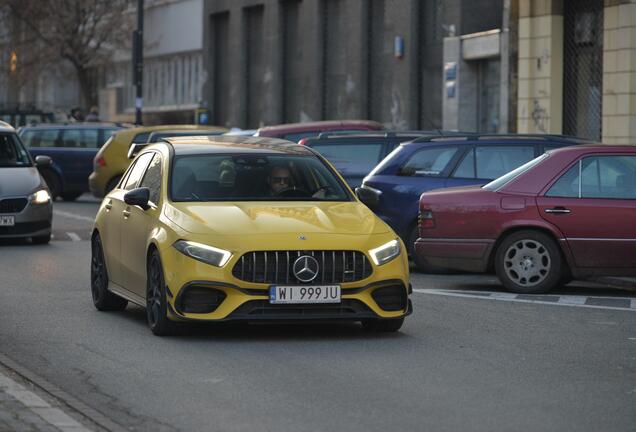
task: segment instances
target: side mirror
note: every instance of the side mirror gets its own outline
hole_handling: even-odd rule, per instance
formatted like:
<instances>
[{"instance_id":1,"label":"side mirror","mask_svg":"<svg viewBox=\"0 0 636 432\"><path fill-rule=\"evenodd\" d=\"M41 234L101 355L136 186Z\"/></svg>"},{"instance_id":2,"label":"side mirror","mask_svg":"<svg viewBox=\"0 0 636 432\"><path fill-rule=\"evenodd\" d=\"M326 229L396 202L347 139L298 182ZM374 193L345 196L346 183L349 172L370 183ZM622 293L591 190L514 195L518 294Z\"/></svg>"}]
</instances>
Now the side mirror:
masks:
<instances>
[{"instance_id":1,"label":"side mirror","mask_svg":"<svg viewBox=\"0 0 636 432\"><path fill-rule=\"evenodd\" d=\"M128 192L124 195L124 200L126 204L131 205L140 206L143 210L147 210L150 208L149 201L150 196L150 192L149 188L145 187L139 187L141 188L136 188Z\"/></svg>"},{"instance_id":2,"label":"side mirror","mask_svg":"<svg viewBox=\"0 0 636 432\"><path fill-rule=\"evenodd\" d=\"M382 193L381 191L363 185L363 186L355 188L355 193L359 200L372 210L373 210L378 206L380 197Z\"/></svg>"},{"instance_id":3,"label":"side mirror","mask_svg":"<svg viewBox=\"0 0 636 432\"><path fill-rule=\"evenodd\" d=\"M128 159L133 159L142 149L148 145L149 144L143 143L134 143L130 145L127 155Z\"/></svg>"},{"instance_id":4,"label":"side mirror","mask_svg":"<svg viewBox=\"0 0 636 432\"><path fill-rule=\"evenodd\" d=\"M39 168L42 168L51 166L53 162L51 158L49 156L43 155L37 155L35 159L36 166Z\"/></svg>"}]
</instances>

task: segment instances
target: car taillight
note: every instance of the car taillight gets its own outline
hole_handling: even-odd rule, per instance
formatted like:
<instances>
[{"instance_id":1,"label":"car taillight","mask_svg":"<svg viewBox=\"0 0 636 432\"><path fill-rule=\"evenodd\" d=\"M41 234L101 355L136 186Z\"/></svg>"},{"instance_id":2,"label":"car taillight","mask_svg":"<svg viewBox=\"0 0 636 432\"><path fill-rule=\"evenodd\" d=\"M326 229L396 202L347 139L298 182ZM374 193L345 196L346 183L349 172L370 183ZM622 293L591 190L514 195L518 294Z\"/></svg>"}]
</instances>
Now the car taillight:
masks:
<instances>
[{"instance_id":1,"label":"car taillight","mask_svg":"<svg viewBox=\"0 0 636 432\"><path fill-rule=\"evenodd\" d=\"M306 140L307 142L306 138L304 138L298 141L299 146L300 145L306 145Z\"/></svg>"},{"instance_id":2,"label":"car taillight","mask_svg":"<svg viewBox=\"0 0 636 432\"><path fill-rule=\"evenodd\" d=\"M421 209L419 215L418 220L418 224L420 228L433 228L435 227L435 223L434 216L432 210L428 209Z\"/></svg>"},{"instance_id":3,"label":"car taillight","mask_svg":"<svg viewBox=\"0 0 636 432\"><path fill-rule=\"evenodd\" d=\"M100 156L94 159L94 164L95 168L100 167L104 167L106 166L106 162L104 158Z\"/></svg>"}]
</instances>

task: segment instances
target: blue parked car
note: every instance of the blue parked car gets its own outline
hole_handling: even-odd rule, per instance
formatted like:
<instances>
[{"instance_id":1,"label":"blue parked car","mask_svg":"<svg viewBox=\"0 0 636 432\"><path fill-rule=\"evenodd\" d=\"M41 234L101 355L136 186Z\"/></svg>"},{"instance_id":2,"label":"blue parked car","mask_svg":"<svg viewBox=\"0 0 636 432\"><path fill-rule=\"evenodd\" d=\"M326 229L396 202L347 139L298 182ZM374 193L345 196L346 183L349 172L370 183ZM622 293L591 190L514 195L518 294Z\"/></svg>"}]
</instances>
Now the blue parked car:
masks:
<instances>
[{"instance_id":1,"label":"blue parked car","mask_svg":"<svg viewBox=\"0 0 636 432\"><path fill-rule=\"evenodd\" d=\"M88 190L88 178L93 169L93 159L103 144L121 127L113 124L97 123L81 123L62 125L49 124L43 125L21 127L18 134L34 159L38 155L48 155L53 161L51 166L40 171L48 186L53 198L60 196L65 200L72 201Z\"/></svg>"},{"instance_id":2,"label":"blue parked car","mask_svg":"<svg viewBox=\"0 0 636 432\"><path fill-rule=\"evenodd\" d=\"M434 189L458 186L485 184L518 167L548 150L581 143L589 143L589 141L577 138L554 135L486 135L470 134L462 137L425 137L401 144L392 152L364 178L362 186L355 189L358 197L399 234L411 252L418 235L417 225L419 198L422 193Z\"/></svg>"}]
</instances>

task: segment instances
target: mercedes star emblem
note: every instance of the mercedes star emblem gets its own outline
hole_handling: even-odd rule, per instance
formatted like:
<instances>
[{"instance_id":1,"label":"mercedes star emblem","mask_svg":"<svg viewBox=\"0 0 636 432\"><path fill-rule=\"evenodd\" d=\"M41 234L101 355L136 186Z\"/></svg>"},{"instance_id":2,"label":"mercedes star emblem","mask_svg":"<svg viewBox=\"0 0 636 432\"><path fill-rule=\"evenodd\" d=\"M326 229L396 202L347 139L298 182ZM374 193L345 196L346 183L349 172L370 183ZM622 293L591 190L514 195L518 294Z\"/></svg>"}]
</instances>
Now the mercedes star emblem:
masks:
<instances>
[{"instance_id":1,"label":"mercedes star emblem","mask_svg":"<svg viewBox=\"0 0 636 432\"><path fill-rule=\"evenodd\" d=\"M307 283L313 281L317 277L319 270L319 265L317 260L311 256L305 255L300 257L294 262L293 267L293 272L295 276L299 281Z\"/></svg>"}]
</instances>

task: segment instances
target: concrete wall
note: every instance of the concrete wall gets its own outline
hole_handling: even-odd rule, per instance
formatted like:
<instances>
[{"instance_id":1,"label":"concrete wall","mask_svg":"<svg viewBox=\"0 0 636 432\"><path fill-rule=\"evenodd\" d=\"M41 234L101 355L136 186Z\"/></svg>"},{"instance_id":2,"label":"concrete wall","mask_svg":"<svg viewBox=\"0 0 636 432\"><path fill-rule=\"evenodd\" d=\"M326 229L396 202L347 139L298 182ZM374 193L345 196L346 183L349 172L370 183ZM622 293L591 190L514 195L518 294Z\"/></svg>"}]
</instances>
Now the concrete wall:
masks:
<instances>
[{"instance_id":1,"label":"concrete wall","mask_svg":"<svg viewBox=\"0 0 636 432\"><path fill-rule=\"evenodd\" d=\"M470 20L470 27L489 31L490 22L501 18L501 0L474 0L465 3L479 6L484 23L475 14L461 15L462 2L457 0L239 0L209 0L204 2L203 15L204 63L209 76L203 91L204 98L211 110L214 123L242 127L256 127L262 124L342 118L368 118L379 121L392 128L441 128L442 41L452 30L459 34L462 19ZM262 24L256 25L262 32L256 47L249 43L255 30L246 28L246 22L251 22L250 11L262 6ZM404 54L396 58L394 51L395 37L403 38Z\"/></svg>"}]
</instances>

